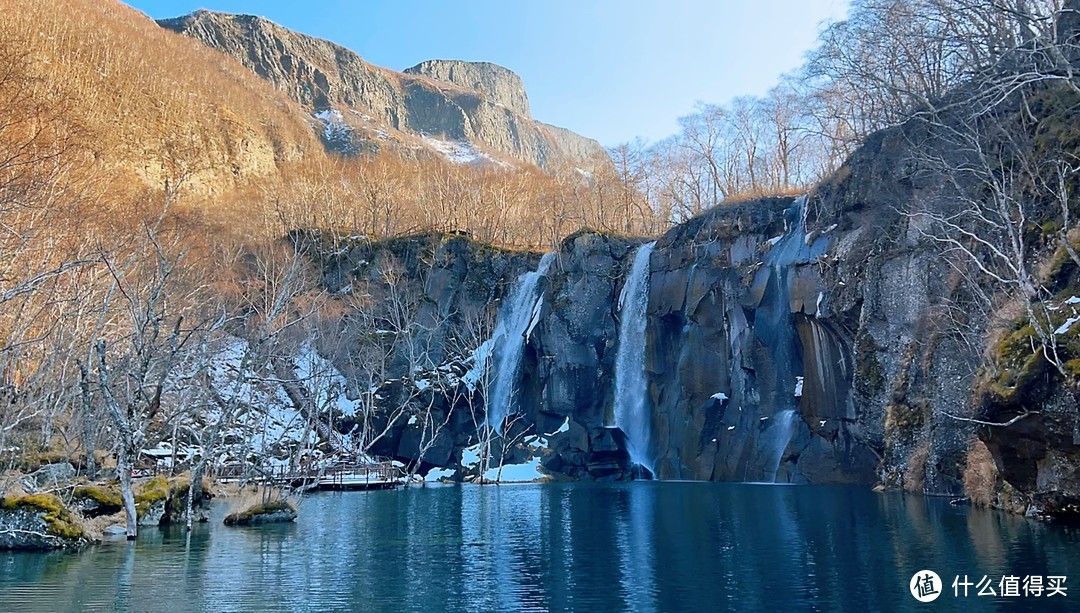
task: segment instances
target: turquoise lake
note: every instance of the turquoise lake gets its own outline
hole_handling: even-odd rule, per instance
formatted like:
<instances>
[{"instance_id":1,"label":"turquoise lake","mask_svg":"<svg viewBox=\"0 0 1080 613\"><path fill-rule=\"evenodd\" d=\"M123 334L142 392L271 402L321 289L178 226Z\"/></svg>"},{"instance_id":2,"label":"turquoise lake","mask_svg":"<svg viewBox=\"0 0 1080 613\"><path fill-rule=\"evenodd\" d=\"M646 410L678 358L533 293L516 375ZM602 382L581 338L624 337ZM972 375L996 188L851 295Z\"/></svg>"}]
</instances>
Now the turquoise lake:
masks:
<instances>
[{"instance_id":1,"label":"turquoise lake","mask_svg":"<svg viewBox=\"0 0 1080 613\"><path fill-rule=\"evenodd\" d=\"M1080 530L983 510L950 506L946 500L872 492L854 487L794 487L686 482L634 482L484 486L440 486L393 491L313 494L303 499L296 524L240 529L219 524L229 504L215 504L215 519L189 535L181 529L145 529L137 542L107 541L80 553L0 553L0 611L711 611L829 610L839 611L1068 609L1080 596ZM996 582L1003 576L1066 575L1067 597L1026 597L954 596L951 584L956 575ZM934 603L918 603L907 590L913 573L930 568L944 579L943 593Z\"/></svg>"}]
</instances>

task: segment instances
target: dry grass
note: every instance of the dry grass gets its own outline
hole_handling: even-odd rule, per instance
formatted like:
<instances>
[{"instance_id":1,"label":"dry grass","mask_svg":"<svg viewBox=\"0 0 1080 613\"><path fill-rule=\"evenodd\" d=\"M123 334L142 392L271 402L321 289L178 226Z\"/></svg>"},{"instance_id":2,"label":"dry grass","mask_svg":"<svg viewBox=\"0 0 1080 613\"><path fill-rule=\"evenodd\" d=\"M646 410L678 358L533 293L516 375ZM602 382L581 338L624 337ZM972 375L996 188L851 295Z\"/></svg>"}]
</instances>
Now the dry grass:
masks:
<instances>
[{"instance_id":1,"label":"dry grass","mask_svg":"<svg viewBox=\"0 0 1080 613\"><path fill-rule=\"evenodd\" d=\"M283 491L278 488L271 488L268 493L260 486L251 486L240 488L234 486L231 490L225 489L217 490L226 493L218 494L229 502L227 514L241 513L269 501L271 502L283 500Z\"/></svg>"},{"instance_id":2,"label":"dry grass","mask_svg":"<svg viewBox=\"0 0 1080 613\"><path fill-rule=\"evenodd\" d=\"M81 523L87 535L92 539L99 540L103 537L105 528L114 525L126 526L126 520L123 510L111 515L105 515L90 519L83 519Z\"/></svg>"},{"instance_id":3,"label":"dry grass","mask_svg":"<svg viewBox=\"0 0 1080 613\"><path fill-rule=\"evenodd\" d=\"M9 498L17 498L25 496L28 494L22 486L21 480L26 475L19 471L8 470L0 474L0 499Z\"/></svg>"},{"instance_id":4,"label":"dry grass","mask_svg":"<svg viewBox=\"0 0 1080 613\"><path fill-rule=\"evenodd\" d=\"M966 457L966 465L963 477L965 493L969 496L973 504L981 506L989 506L996 500L999 472L992 456L988 448L981 440L973 439Z\"/></svg>"},{"instance_id":5,"label":"dry grass","mask_svg":"<svg viewBox=\"0 0 1080 613\"><path fill-rule=\"evenodd\" d=\"M788 189L774 190L767 190L763 189L746 191L726 196L720 206L739 204L759 199L787 197L794 198L802 195L806 193L808 189L801 187L793 187Z\"/></svg>"},{"instance_id":6,"label":"dry grass","mask_svg":"<svg viewBox=\"0 0 1080 613\"><path fill-rule=\"evenodd\" d=\"M907 467L903 476L903 486L906 492L920 493L924 492L927 465L929 458L929 443L923 442L914 450L908 458Z\"/></svg>"},{"instance_id":7,"label":"dry grass","mask_svg":"<svg viewBox=\"0 0 1080 613\"><path fill-rule=\"evenodd\" d=\"M217 191L234 180L274 174L278 164L319 148L318 141L293 104L269 85L226 56L209 52L197 42L161 29L149 17L113 0L8 0L0 16L0 41L32 50L33 71L43 78L36 84L35 98L63 103L91 138L95 166L136 178L148 185L160 187L166 178L189 174L188 183L198 191Z\"/></svg>"}]
</instances>

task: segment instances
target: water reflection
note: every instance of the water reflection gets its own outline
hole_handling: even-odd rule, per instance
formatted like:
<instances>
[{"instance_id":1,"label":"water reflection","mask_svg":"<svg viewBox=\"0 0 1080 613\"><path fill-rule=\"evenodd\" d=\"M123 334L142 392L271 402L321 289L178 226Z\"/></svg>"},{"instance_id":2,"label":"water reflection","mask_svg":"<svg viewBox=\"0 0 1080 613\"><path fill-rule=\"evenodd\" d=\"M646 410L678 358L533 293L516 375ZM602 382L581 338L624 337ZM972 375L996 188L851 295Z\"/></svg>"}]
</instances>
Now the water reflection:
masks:
<instances>
[{"instance_id":1,"label":"water reflection","mask_svg":"<svg viewBox=\"0 0 1080 613\"><path fill-rule=\"evenodd\" d=\"M123 541L102 544L83 554L0 554L0 611L284 610L529 611L553 610L620 611L829 609L838 611L915 610L917 604L907 592L907 579L923 567L935 570L950 583L954 575L1074 575L1080 564L1077 531L985 511L952 507L942 500L876 494L854 488L746 486L702 483L640 482L619 484L553 484L541 486L433 487L392 492L328 494L306 498L296 525L230 530L215 522L188 535L181 530L146 531L134 545ZM986 598L953 599L950 591L933 605L939 609L1009 605ZM1038 601L1043 610L1054 601Z\"/></svg>"}]
</instances>

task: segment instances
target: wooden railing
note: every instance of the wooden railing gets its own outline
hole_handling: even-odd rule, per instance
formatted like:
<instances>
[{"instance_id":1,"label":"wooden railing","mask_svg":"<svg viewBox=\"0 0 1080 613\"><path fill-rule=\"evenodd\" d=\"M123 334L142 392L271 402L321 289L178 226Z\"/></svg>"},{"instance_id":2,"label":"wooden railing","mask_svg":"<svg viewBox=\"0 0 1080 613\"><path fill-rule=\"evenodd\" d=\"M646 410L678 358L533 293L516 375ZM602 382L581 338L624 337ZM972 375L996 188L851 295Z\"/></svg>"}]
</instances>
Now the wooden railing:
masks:
<instances>
[{"instance_id":1,"label":"wooden railing","mask_svg":"<svg viewBox=\"0 0 1080 613\"><path fill-rule=\"evenodd\" d=\"M327 482L341 484L348 480L361 478L371 482L400 480L405 474L390 462L361 462L359 463L343 463L321 468L304 468L284 466L268 470L249 465L229 465L216 467L212 472L213 477L222 481L239 481L252 483L294 484Z\"/></svg>"}]
</instances>

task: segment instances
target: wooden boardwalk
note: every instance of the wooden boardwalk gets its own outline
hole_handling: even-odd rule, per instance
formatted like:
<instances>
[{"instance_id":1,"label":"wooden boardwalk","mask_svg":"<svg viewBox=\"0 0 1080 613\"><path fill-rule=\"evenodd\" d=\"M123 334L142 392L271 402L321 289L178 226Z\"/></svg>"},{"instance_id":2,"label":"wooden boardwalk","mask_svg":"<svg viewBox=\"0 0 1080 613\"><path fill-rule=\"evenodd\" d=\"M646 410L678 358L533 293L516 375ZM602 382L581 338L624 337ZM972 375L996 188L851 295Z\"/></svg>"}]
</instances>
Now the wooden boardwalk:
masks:
<instances>
[{"instance_id":1,"label":"wooden boardwalk","mask_svg":"<svg viewBox=\"0 0 1080 613\"><path fill-rule=\"evenodd\" d=\"M405 476L401 469L389 462L361 462L359 463L344 463L322 468L292 469L285 467L272 471L261 470L251 466L236 465L219 467L214 473L214 477L219 481L226 483L247 483L266 484L303 490L363 490L390 489L403 484Z\"/></svg>"}]
</instances>

